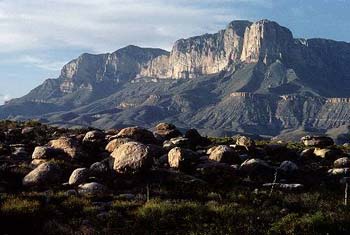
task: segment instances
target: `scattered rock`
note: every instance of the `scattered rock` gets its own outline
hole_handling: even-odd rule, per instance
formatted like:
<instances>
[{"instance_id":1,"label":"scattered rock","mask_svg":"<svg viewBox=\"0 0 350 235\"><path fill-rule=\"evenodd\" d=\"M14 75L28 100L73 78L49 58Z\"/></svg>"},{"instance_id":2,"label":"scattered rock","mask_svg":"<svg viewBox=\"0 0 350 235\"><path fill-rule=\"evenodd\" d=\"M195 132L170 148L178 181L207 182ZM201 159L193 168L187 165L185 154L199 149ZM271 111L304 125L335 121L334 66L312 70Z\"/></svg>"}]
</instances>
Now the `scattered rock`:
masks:
<instances>
[{"instance_id":1,"label":"scattered rock","mask_svg":"<svg viewBox=\"0 0 350 235\"><path fill-rule=\"evenodd\" d=\"M32 159L44 159L49 160L47 159L57 158L59 156L59 152L55 149L51 147L39 146L35 148L33 153L32 155Z\"/></svg>"},{"instance_id":2,"label":"scattered rock","mask_svg":"<svg viewBox=\"0 0 350 235\"><path fill-rule=\"evenodd\" d=\"M334 145L334 142L332 138L324 136L305 136L301 138L302 143L307 147L312 147L323 148L328 147Z\"/></svg>"},{"instance_id":3,"label":"scattered rock","mask_svg":"<svg viewBox=\"0 0 350 235\"><path fill-rule=\"evenodd\" d=\"M338 158L341 153L339 150L331 149L327 149L315 148L314 153L315 156L323 159L330 160L334 160Z\"/></svg>"},{"instance_id":4,"label":"scattered rock","mask_svg":"<svg viewBox=\"0 0 350 235\"><path fill-rule=\"evenodd\" d=\"M247 160L241 164L240 169L241 172L245 174L247 174L251 176L268 175L273 174L274 170L271 166L268 165L265 161L258 159L249 159L251 160Z\"/></svg>"},{"instance_id":5,"label":"scattered rock","mask_svg":"<svg viewBox=\"0 0 350 235\"><path fill-rule=\"evenodd\" d=\"M277 183L267 183L262 185L264 186L262 187L270 187L274 186L276 188L274 189L279 189L283 190L292 191L299 190L304 188L304 185L300 184L293 184Z\"/></svg>"},{"instance_id":6,"label":"scattered rock","mask_svg":"<svg viewBox=\"0 0 350 235\"><path fill-rule=\"evenodd\" d=\"M153 160L148 146L137 142L130 142L120 146L119 148L115 149L111 155L114 159L114 165L113 169L118 173L125 174L135 174L143 171L149 169L152 165Z\"/></svg>"},{"instance_id":7,"label":"scattered rock","mask_svg":"<svg viewBox=\"0 0 350 235\"><path fill-rule=\"evenodd\" d=\"M102 131L94 130L86 133L83 139L83 143L86 144L100 144L104 142L105 140L105 135Z\"/></svg>"},{"instance_id":8,"label":"scattered rock","mask_svg":"<svg viewBox=\"0 0 350 235\"><path fill-rule=\"evenodd\" d=\"M197 130L195 129L189 129L185 134L185 138L189 139L191 147L192 146L206 146L210 144L210 141L206 138L201 136Z\"/></svg>"}]
</instances>

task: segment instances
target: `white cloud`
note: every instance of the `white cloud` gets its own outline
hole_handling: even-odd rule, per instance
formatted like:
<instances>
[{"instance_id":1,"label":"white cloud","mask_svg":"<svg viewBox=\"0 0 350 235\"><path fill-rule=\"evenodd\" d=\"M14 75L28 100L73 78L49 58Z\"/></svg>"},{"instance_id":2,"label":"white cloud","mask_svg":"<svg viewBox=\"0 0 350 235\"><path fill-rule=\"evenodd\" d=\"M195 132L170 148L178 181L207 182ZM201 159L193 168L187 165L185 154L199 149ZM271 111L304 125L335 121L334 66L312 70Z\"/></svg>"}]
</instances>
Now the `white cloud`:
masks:
<instances>
[{"instance_id":1,"label":"white cloud","mask_svg":"<svg viewBox=\"0 0 350 235\"><path fill-rule=\"evenodd\" d=\"M23 55L17 60L15 61L18 63L23 63L32 66L42 69L52 71L57 71L61 69L63 65L67 63L67 61L52 61L45 59L40 58L29 55Z\"/></svg>"},{"instance_id":2,"label":"white cloud","mask_svg":"<svg viewBox=\"0 0 350 235\"><path fill-rule=\"evenodd\" d=\"M172 1L160 0L106 0L102 1L92 0L30 0L2 0L0 4L0 52L7 52L64 47L77 47L86 48L94 52L112 51L128 44L135 44L143 46L170 48L172 42L180 37L186 37L200 33L217 30L226 23L233 19L244 18L239 10L235 10L231 7L224 6L221 4L252 4L268 6L271 0L211 0L195 1L179 0ZM208 3L212 7L203 7Z\"/></svg>"}]
</instances>

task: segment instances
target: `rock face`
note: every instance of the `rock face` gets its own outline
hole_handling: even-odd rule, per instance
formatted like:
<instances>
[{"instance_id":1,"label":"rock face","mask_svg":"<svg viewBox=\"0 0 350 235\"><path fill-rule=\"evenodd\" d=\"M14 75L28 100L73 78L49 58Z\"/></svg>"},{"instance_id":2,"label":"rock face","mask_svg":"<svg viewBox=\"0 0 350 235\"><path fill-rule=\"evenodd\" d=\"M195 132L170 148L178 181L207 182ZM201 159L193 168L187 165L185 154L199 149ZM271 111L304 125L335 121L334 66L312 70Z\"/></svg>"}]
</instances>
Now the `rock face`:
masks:
<instances>
[{"instance_id":1,"label":"rock face","mask_svg":"<svg viewBox=\"0 0 350 235\"><path fill-rule=\"evenodd\" d=\"M22 98L12 100L0 107L0 118L17 117L26 118L45 117L49 123L63 123L68 126L77 124L105 129L139 125L150 129L160 122L171 122L181 129L195 128L211 135L233 135L239 133L247 133L271 136L294 136L300 139L300 130L309 135L306 130L324 135L326 129L331 129L329 133L340 137L342 143L350 141L347 136L350 132L347 121L350 114L350 102L348 86L350 88L350 43L321 39L295 39L290 31L274 22L265 20L255 22L241 21L233 21L225 29L213 34L208 34L176 41L170 53L159 49L140 48L130 45L111 54L94 55L85 54L65 65L58 79L49 79Z\"/></svg>"},{"instance_id":2,"label":"rock face","mask_svg":"<svg viewBox=\"0 0 350 235\"><path fill-rule=\"evenodd\" d=\"M153 160L149 149L147 146L140 143L134 142L130 142L120 146L119 148L115 149L111 155L114 159L114 165L113 169L118 173L123 174L136 174L141 172L150 168Z\"/></svg>"}]
</instances>

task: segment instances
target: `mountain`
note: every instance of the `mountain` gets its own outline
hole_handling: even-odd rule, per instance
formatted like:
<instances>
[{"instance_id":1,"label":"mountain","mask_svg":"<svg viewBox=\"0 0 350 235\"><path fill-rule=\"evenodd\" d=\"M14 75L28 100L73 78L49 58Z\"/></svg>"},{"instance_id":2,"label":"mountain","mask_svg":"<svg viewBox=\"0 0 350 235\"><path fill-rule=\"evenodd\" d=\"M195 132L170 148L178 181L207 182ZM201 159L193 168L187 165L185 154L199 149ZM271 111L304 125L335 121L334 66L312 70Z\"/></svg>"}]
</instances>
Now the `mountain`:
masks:
<instances>
[{"instance_id":1,"label":"mountain","mask_svg":"<svg viewBox=\"0 0 350 235\"><path fill-rule=\"evenodd\" d=\"M0 118L26 119L31 118L39 118L50 123L64 126L89 125L101 128L113 128L131 125L139 125L149 127L160 121L168 121L184 129L192 127L213 135L230 135L236 133L247 133L285 138L291 138L307 133L327 133L343 140L349 135L350 101L350 43L321 39L294 39L290 30L273 21L263 20L257 22L241 21L233 21L225 29L213 34L207 34L177 41L170 52L159 49L143 48L128 46L110 54L93 55L85 54L65 65L58 79L49 79L23 97L12 100L0 107Z\"/></svg>"}]
</instances>

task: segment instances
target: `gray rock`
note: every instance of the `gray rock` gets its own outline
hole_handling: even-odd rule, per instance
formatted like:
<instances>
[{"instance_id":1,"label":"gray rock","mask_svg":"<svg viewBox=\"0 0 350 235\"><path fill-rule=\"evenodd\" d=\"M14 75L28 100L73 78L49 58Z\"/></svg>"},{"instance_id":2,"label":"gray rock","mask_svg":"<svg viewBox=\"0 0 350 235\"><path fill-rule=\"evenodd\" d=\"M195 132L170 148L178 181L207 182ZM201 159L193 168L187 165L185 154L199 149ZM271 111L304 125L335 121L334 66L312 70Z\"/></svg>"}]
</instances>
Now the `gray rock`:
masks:
<instances>
[{"instance_id":1,"label":"gray rock","mask_svg":"<svg viewBox=\"0 0 350 235\"><path fill-rule=\"evenodd\" d=\"M251 149L249 148L255 147L255 141L248 137L244 136L238 136L236 140L236 145L245 147L247 149Z\"/></svg>"},{"instance_id":2,"label":"gray rock","mask_svg":"<svg viewBox=\"0 0 350 235\"><path fill-rule=\"evenodd\" d=\"M163 146L164 149L169 150L176 147L189 148L190 146L190 140L188 138L182 137L176 137L178 138L173 138L167 141L164 141Z\"/></svg>"},{"instance_id":3,"label":"gray rock","mask_svg":"<svg viewBox=\"0 0 350 235\"><path fill-rule=\"evenodd\" d=\"M117 135L117 137L122 138L129 138L134 140L135 141L145 144L155 144L158 142L154 136L152 132L151 132L146 129L139 127L129 127L121 130Z\"/></svg>"}]
</instances>

